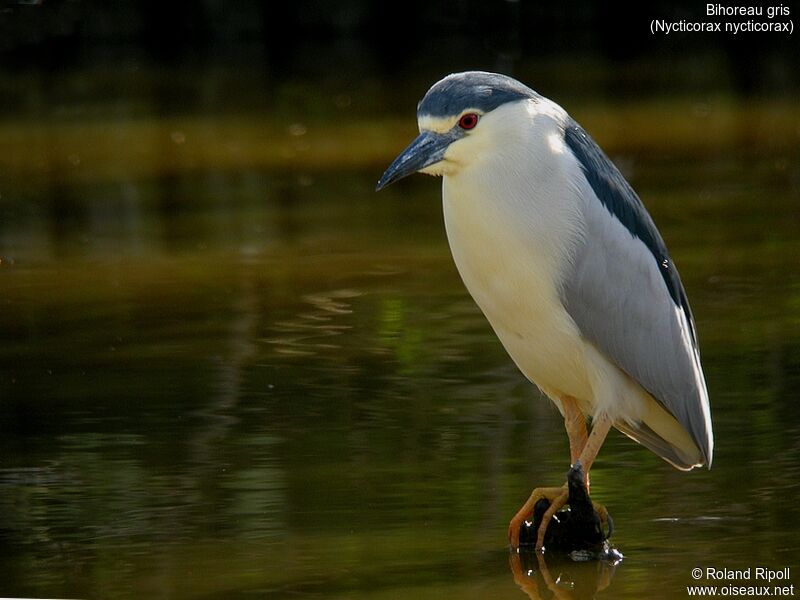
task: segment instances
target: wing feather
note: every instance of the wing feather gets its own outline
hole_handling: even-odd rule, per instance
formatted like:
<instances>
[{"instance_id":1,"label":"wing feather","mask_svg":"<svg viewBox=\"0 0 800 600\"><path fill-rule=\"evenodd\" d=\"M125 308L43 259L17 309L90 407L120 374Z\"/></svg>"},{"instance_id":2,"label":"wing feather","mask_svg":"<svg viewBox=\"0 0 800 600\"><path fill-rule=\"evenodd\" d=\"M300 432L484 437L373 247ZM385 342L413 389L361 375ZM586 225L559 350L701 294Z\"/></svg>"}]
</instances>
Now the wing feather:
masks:
<instances>
[{"instance_id":1,"label":"wing feather","mask_svg":"<svg viewBox=\"0 0 800 600\"><path fill-rule=\"evenodd\" d=\"M713 438L708 397L700 360L694 321L682 283L663 240L638 196L602 150L580 126L571 121L565 128L565 144L579 162L587 183L583 209L586 230L583 244L577 250L573 261L574 270L564 285L564 300L569 313L580 329L582 334L639 384L688 431L703 456L705 464L710 466L713 452ZM644 424L638 440L678 466L691 468L677 463L668 449L652 440L654 434ZM628 424L623 429L636 440L636 427Z\"/></svg>"}]
</instances>

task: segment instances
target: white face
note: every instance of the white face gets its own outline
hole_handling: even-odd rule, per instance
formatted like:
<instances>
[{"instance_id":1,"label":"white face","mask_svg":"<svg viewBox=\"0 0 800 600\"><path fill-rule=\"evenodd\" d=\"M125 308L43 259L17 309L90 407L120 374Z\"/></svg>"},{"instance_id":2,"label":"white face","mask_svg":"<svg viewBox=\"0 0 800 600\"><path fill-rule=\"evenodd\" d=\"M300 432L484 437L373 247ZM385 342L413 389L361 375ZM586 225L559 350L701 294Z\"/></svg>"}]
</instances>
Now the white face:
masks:
<instances>
[{"instance_id":1,"label":"white face","mask_svg":"<svg viewBox=\"0 0 800 600\"><path fill-rule=\"evenodd\" d=\"M420 132L429 131L441 134L451 134L454 138L443 155L443 159L424 168L419 172L439 176L452 176L490 156L510 151L516 143L524 141L527 127L536 113L536 103L526 100L505 104L485 114L478 109L468 108L451 117L439 118L423 115L418 120Z\"/></svg>"},{"instance_id":2,"label":"white face","mask_svg":"<svg viewBox=\"0 0 800 600\"><path fill-rule=\"evenodd\" d=\"M441 134L451 134L456 138L448 147L442 160L423 169L419 172L435 176L454 175L459 171L481 131L485 115L479 109L467 108L457 115L441 118L423 114L418 120L419 132L429 131Z\"/></svg>"}]
</instances>

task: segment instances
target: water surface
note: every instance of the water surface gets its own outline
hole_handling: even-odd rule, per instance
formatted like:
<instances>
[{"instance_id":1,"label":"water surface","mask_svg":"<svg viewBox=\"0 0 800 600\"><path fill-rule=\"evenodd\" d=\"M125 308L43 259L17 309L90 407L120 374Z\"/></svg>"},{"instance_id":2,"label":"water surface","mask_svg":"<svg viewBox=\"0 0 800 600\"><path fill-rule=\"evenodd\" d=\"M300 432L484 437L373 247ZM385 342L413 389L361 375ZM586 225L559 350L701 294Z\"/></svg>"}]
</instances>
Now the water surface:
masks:
<instances>
[{"instance_id":1,"label":"water surface","mask_svg":"<svg viewBox=\"0 0 800 600\"><path fill-rule=\"evenodd\" d=\"M620 105L586 102L573 111L610 151L645 199L678 264L695 313L713 410L716 448L714 469L682 474L617 433L612 433L592 472L594 497L607 505L618 525L614 541L628 558L615 567L554 562L545 568L530 556L515 564L505 546L505 525L534 485L558 485L567 468L568 449L559 414L515 369L454 272L442 226L438 182L422 177L373 193L380 170L413 133L413 105L406 125L392 118L350 116L325 128L325 119L300 122L290 114L201 115L183 119L155 114L58 116L0 122L0 401L0 596L123 598L499 598L554 597L548 583L569 597L683 598L694 567L791 569L799 584L800 425L796 421L800 365L800 179L796 109L783 103L707 100Z\"/></svg>"}]
</instances>

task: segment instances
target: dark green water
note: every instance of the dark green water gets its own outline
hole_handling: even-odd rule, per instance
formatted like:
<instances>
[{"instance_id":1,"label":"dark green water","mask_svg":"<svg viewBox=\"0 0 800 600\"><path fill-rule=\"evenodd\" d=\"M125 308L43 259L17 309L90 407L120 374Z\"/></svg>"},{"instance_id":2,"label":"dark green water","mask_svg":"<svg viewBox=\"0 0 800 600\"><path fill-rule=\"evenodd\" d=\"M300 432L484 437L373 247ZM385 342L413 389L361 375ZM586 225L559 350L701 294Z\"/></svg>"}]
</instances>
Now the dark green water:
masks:
<instances>
[{"instance_id":1,"label":"dark green water","mask_svg":"<svg viewBox=\"0 0 800 600\"><path fill-rule=\"evenodd\" d=\"M665 136L659 105L591 108L587 130L603 133L658 223L679 266L695 312L713 410L716 447L714 470L680 473L617 433L612 434L592 472L594 498L606 504L616 520L615 542L627 558L615 567L557 562L510 564L505 537L506 524L534 485L559 485L568 466L568 447L559 414L516 371L457 278L443 234L438 182L420 177L375 195L373 186L391 152L403 148L414 128L412 105L407 129L376 120L377 151L326 166L324 140L342 144L339 129L293 149L316 156L306 161L200 148L186 159L176 156L201 131L207 144L250 134L244 150L271 144L274 132L254 115L255 132L230 133L230 118L204 117L199 126L147 117L106 119L107 149L96 150L97 119L72 115L66 131L59 120L0 123L0 337L0 595L85 598L526 598L615 598L682 598L691 583L762 585L764 581L693 581L694 567L791 569L787 585L800 584L800 426L797 419L800 382L800 118L794 109L762 102L756 111L722 103L716 125ZM632 112L655 123L653 133L637 128L634 140L617 130ZM289 119L280 130L281 140L307 134ZM718 106L704 103L701 117Z\"/></svg>"}]
</instances>

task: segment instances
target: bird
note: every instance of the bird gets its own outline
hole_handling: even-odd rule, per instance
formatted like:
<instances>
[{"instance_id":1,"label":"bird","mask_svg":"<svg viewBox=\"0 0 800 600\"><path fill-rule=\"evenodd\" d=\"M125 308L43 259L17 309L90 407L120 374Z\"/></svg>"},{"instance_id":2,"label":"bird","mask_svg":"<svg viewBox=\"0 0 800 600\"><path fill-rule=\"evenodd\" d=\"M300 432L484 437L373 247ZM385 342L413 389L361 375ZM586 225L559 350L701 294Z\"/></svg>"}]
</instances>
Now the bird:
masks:
<instances>
[{"instance_id":1,"label":"bird","mask_svg":"<svg viewBox=\"0 0 800 600\"><path fill-rule=\"evenodd\" d=\"M376 191L416 172L441 177L444 224L453 260L467 289L518 369L550 399L563 417L570 448L570 465L581 464L588 494L590 470L612 426L682 471L711 466L714 443L709 397L700 358L696 326L680 275L650 214L630 184L590 135L559 105L508 75L483 71L469 71L449 74L428 89L416 108L419 134L390 164L377 183ZM544 535L552 516L568 502L567 485L536 488L510 522L507 536L512 549L519 547L519 530L541 498L551 502L538 530L536 549L543 552ZM608 511L597 503L598 514L605 520Z\"/></svg>"}]
</instances>

